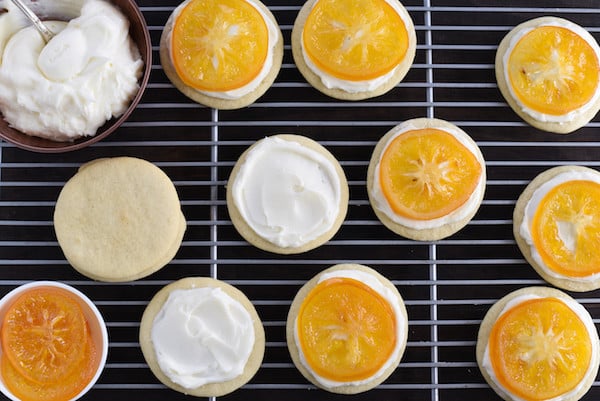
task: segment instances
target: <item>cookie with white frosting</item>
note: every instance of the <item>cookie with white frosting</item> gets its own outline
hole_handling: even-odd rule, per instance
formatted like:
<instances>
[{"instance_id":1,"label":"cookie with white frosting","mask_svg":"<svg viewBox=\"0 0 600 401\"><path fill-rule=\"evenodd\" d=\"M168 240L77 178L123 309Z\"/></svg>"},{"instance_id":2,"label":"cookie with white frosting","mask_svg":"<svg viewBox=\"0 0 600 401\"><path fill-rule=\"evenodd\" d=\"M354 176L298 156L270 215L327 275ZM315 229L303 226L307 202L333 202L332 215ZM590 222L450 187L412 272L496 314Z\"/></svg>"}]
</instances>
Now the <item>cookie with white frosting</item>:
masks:
<instances>
[{"instance_id":1,"label":"cookie with white frosting","mask_svg":"<svg viewBox=\"0 0 600 401\"><path fill-rule=\"evenodd\" d=\"M210 278L193 277L181 279L162 288L152 299L146 308L142 317L139 336L141 348L145 359L153 373L162 383L179 392L199 397L218 397L232 392L251 380L261 365L265 347L265 334L261 321L253 305L243 293L236 288L224 282Z\"/></svg>"},{"instance_id":2,"label":"cookie with white frosting","mask_svg":"<svg viewBox=\"0 0 600 401\"><path fill-rule=\"evenodd\" d=\"M264 138L256 142L241 155L231 172L227 185L227 205L231 221L241 236L256 247L270 252L282 254L302 253L322 245L334 236L343 223L348 205L349 192L345 175L339 163L331 153L315 141L299 135L281 134Z\"/></svg>"}]
</instances>

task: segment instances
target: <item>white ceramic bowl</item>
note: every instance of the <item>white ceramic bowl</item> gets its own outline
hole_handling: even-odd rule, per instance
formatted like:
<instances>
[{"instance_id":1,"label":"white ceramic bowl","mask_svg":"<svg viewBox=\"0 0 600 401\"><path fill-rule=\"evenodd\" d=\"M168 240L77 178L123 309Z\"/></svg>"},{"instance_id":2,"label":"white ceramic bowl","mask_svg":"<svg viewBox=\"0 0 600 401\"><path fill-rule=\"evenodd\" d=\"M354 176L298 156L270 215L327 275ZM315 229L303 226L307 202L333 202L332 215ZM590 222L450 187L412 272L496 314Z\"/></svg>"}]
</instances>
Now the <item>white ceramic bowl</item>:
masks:
<instances>
[{"instance_id":1,"label":"white ceramic bowl","mask_svg":"<svg viewBox=\"0 0 600 401\"><path fill-rule=\"evenodd\" d=\"M22 285L14 289L4 296L0 301L0 322L2 321L7 310L14 300L26 291L34 288L45 287L57 287L68 291L74 295L78 300L89 326L93 341L100 352L100 356L96 370L94 375L86 387L78 394L69 401L77 400L89 391L96 382L102 372L106 362L108 350L108 335L106 326L103 318L97 308L88 297L76 289L70 286L59 282L49 281L37 281ZM13 401L19 401L19 398L12 394L9 389L5 386L2 376L0 374L0 392ZM0 356L2 351L0 347Z\"/></svg>"}]
</instances>

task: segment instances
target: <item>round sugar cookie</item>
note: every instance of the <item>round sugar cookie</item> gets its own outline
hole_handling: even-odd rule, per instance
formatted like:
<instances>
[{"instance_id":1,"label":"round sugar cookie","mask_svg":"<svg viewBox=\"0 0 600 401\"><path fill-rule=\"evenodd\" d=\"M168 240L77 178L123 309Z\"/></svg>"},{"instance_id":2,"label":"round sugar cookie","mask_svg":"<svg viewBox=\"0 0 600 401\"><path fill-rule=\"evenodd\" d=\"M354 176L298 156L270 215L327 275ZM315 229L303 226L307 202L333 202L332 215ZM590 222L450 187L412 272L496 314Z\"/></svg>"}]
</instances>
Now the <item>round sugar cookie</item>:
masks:
<instances>
[{"instance_id":1,"label":"round sugar cookie","mask_svg":"<svg viewBox=\"0 0 600 401\"><path fill-rule=\"evenodd\" d=\"M353 101L362 100L382 95L394 88L406 75L412 65L416 51L416 35L412 19L402 4L396 0L385 0L388 5L392 5L404 23L407 35L407 48L405 54L390 72L364 81L359 81L340 78L326 74L313 63L313 69L308 65L302 43L305 26L311 12L318 0L308 0L301 9L295 21L292 31L292 52L295 64L306 80L316 89L326 95L336 99ZM364 14L365 10L372 8L372 4L366 4L366 8L360 9L358 14ZM353 16L364 19L360 23L365 23L364 18L371 18L368 16L356 14ZM346 5L342 4L337 9L342 11ZM376 47L377 39L369 46ZM375 17L366 23L377 21ZM349 28L348 35L352 35L353 31ZM332 82L325 84L324 79ZM336 25L334 20L332 25ZM360 40L364 40L363 36Z\"/></svg>"},{"instance_id":2,"label":"round sugar cookie","mask_svg":"<svg viewBox=\"0 0 600 401\"><path fill-rule=\"evenodd\" d=\"M432 118L416 118L405 122L391 129L379 140L372 154L367 173L367 187L370 203L378 219L389 229L395 233L407 238L422 241L430 241L445 238L457 232L469 223L478 210L484 197L486 181L486 171L484 158L479 148L469 135L458 127L446 121ZM462 196L467 198L462 205L451 211L446 215L427 219L399 216L387 201L380 184L379 165L388 146L399 135L412 132L431 129L445 132L452 135L462 146L458 147L467 151L475 157L472 161L478 164L480 171L476 184L470 193ZM446 150L436 153L432 151L441 146L422 143L415 151L422 152L417 155L408 155L408 157L418 157L410 167L411 171L407 170L405 174L413 174L420 171L424 174L414 178L414 182L432 180L434 189L438 183L434 182L436 177L431 178L425 167L442 170L443 166L456 167L446 175L452 179L452 174L465 169L458 163L463 163L455 152ZM465 177L456 176L453 183L461 185ZM444 185L452 181L444 181L445 177L438 177L439 185ZM425 196L419 195L420 202L426 202Z\"/></svg>"},{"instance_id":3,"label":"round sugar cookie","mask_svg":"<svg viewBox=\"0 0 600 401\"><path fill-rule=\"evenodd\" d=\"M289 352L296 367L306 379L318 387L333 393L344 394L356 394L370 390L386 380L398 366L405 350L408 333L408 318L403 299L394 285L386 278L370 267L357 264L339 264L322 271L302 286L294 298L288 314L286 326L286 339ZM363 300L358 313L359 317L346 309L344 314L341 310L332 311L328 316L327 312L322 316L342 320L327 325L338 328L339 333L327 333L325 342L319 350L327 350L336 343L337 351L331 354L339 356L342 350L360 349L362 361L354 366L357 371L361 365L372 362L368 355L369 349L379 355L388 350L388 343L380 338L371 344L367 338L363 344L359 340L350 345L341 345L336 339L366 337L374 338L374 332L388 325L390 319L381 319L373 305L386 303L389 311L394 314L396 335L393 349L385 360L380 360L379 368L368 377L357 380L334 381L319 375L316 370L310 367L297 334L297 321L309 296L312 300L315 288L322 282L351 278L368 288L368 292L374 291L380 298L378 302L372 303L372 299ZM353 334L343 331L344 327L356 328L359 321L367 325L371 323L372 327L362 327L365 332ZM341 308L341 304L353 298L349 295L344 302L339 296L334 294L336 307ZM339 372L343 363L337 365L333 362L335 374ZM321 330L317 327L312 332L316 337ZM324 354L318 359L327 360ZM349 293L337 291L337 295ZM317 321L325 322L327 319L321 318ZM331 328L326 328L322 331L328 332ZM311 323L317 320L311 318ZM326 307L320 309L325 311Z\"/></svg>"},{"instance_id":4,"label":"round sugar cookie","mask_svg":"<svg viewBox=\"0 0 600 401\"><path fill-rule=\"evenodd\" d=\"M65 184L58 197L54 213L54 228L60 246L69 263L82 274L96 280L112 282L119 282L135 280L151 274L168 264L178 251L186 228L186 224L175 187L167 175L153 164L145 160L129 157L115 157L95 160L86 164Z\"/></svg>"},{"instance_id":5,"label":"round sugar cookie","mask_svg":"<svg viewBox=\"0 0 600 401\"><path fill-rule=\"evenodd\" d=\"M516 114L532 126L541 130L561 134L570 133L585 125L594 118L600 108L600 83L598 71L598 67L593 68L596 82L593 96L585 103L567 112L551 111L538 111L521 101L512 86L508 77L511 62L508 55L525 35L538 28L551 26L565 28L573 33L589 45L587 52L576 50L572 47L563 54L560 49L553 52L553 46L559 49L557 43L549 36L539 43L544 49L534 49L533 45L522 45L524 49L532 52L530 61L524 63L520 71L520 78L529 84L544 79L546 88L557 88L556 82L564 81L561 85L569 90L573 87L575 92L566 98L574 98L579 95L579 87L585 88L590 85L591 79L578 74L577 70L582 60L591 59L585 62L598 65L600 58L600 48L593 37L583 28L572 22L562 18L547 16L526 21L513 28L500 42L495 59L495 74L499 89L508 104ZM550 70L566 75L557 78L552 76L545 77L544 73L539 71L544 60L548 60ZM536 103L545 107L560 102L554 97L548 96L549 101ZM527 64L536 68L530 73L526 72ZM560 42L566 43L566 39L561 39ZM566 65L553 65L562 62ZM568 71L575 71L570 76ZM553 54L560 54L556 58Z\"/></svg>"},{"instance_id":6,"label":"round sugar cookie","mask_svg":"<svg viewBox=\"0 0 600 401\"><path fill-rule=\"evenodd\" d=\"M254 306L240 290L222 281L210 278L198 277L191 277L178 280L162 288L152 299L144 311L141 321L139 337L140 345L145 359L154 375L165 385L184 394L200 397L218 397L232 392L248 382L258 370L262 362L265 348L265 337L264 328ZM219 289L244 308L250 316L254 333L254 345L243 369L242 373L232 379L221 382L210 382L194 388L187 388L174 382L164 373L159 364L154 344L152 338L152 330L155 320L160 313L170 294L176 290L188 290L198 288L210 288ZM183 329L174 326L173 330Z\"/></svg>"},{"instance_id":7,"label":"round sugar cookie","mask_svg":"<svg viewBox=\"0 0 600 401\"><path fill-rule=\"evenodd\" d=\"M311 250L327 242L337 233L343 222L347 212L349 193L347 181L343 170L339 163L329 151L316 142L304 136L289 134L280 134L268 137L256 142L241 155L231 172L227 185L227 206L232 223L243 238L256 247L269 252L281 254L296 254ZM251 172L268 165L271 160L278 160L272 167L266 168L265 173L272 174L269 180L263 176L249 189L262 188L272 196L265 201L274 203L263 203L258 205L265 210L264 214L273 216L271 220L259 221L255 218L256 214L246 202L246 198L252 197L242 185L242 177L251 176ZM320 207L328 201L335 202L331 210L332 214L327 214L328 221L319 224L320 230L312 228L306 233L298 233L298 240L280 239L280 235L286 235L297 227L282 228L279 223L287 218L296 219L291 224L303 224L317 215L310 207L316 205ZM302 164L289 164L293 154L298 154ZM318 174L320 179L316 182L308 177L310 173ZM333 196L337 193L337 202L327 197L330 189ZM257 152L271 145L269 151L263 154ZM286 215L275 215L281 210ZM310 237L308 233L314 233L315 237ZM276 203L277 199L285 204ZM287 146L292 146L291 152ZM236 185L240 185L238 192Z\"/></svg>"},{"instance_id":8,"label":"round sugar cookie","mask_svg":"<svg viewBox=\"0 0 600 401\"><path fill-rule=\"evenodd\" d=\"M560 180L564 181L594 178L600 184L600 173L593 169L581 166L570 165L551 168L541 173L530 182L518 198L513 214L513 233L518 246L523 255L527 261L544 280L557 287L567 290L580 292L589 291L600 288L600 274L594 273L587 276L579 277L563 274L544 265L545 262L538 257L534 257L532 249L533 244L528 243L525 237L526 233L522 232L527 206L537 192L541 187L548 188L554 181L558 186L558 176L566 177ZM542 195L536 195L536 200ZM531 224L529 224L529 230L531 233ZM596 220L599 216L594 217Z\"/></svg>"},{"instance_id":9,"label":"round sugar cookie","mask_svg":"<svg viewBox=\"0 0 600 401\"><path fill-rule=\"evenodd\" d=\"M564 302L574 302L576 313L588 329L592 349L590 362L587 370L575 388L553 399L560 399L566 401L576 401L583 397L593 383L597 373L600 360L600 356L598 352L600 345L597 332L591 317L582 305L578 304L576 300L558 289L544 287L525 287L510 293L499 300L488 310L480 326L477 339L476 352L477 363L482 374L488 384L499 396L508 401L514 401L523 398L516 395L498 381L496 374L492 375L488 369L492 369L487 348L490 341L490 336L496 323L506 307L512 308L532 298L555 298ZM551 345L553 340L561 341L561 333L555 333L550 326L544 333L549 346L546 350L557 350L557 344ZM534 341L539 341L541 336L535 336L532 327L528 325L528 327L524 332L526 337L519 339L515 339L515 344L529 340ZM539 378L536 382L543 382ZM574 310L571 304L569 309ZM544 348L538 348L537 352ZM523 371L527 370L523 366Z\"/></svg>"},{"instance_id":10,"label":"round sugar cookie","mask_svg":"<svg viewBox=\"0 0 600 401\"><path fill-rule=\"evenodd\" d=\"M266 24L270 26L275 35L274 42L270 51L272 61L267 73L251 91L241 96L234 89L232 94L225 96L207 91L201 91L185 83L178 74L171 57L171 41L174 24L178 13L193 0L186 0L177 7L168 19L161 35L159 53L161 64L165 73L174 86L182 93L189 98L200 104L217 109L237 109L245 107L253 103L269 89L275 80L281 67L283 56L283 38L278 24L270 10L259 0L242 0L252 5L261 12L262 16L267 19Z\"/></svg>"}]
</instances>

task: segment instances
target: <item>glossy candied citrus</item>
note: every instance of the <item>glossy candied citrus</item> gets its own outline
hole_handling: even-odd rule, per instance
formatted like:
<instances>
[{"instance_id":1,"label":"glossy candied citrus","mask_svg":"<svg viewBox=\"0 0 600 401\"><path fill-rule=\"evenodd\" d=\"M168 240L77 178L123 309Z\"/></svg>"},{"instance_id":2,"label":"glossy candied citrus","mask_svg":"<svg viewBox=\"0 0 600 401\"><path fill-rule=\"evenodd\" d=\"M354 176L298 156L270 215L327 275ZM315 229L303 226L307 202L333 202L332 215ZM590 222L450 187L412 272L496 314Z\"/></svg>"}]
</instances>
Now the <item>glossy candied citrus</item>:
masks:
<instances>
[{"instance_id":1,"label":"glossy candied citrus","mask_svg":"<svg viewBox=\"0 0 600 401\"><path fill-rule=\"evenodd\" d=\"M482 172L482 166L474 154L451 134L440 129L424 128L404 132L392 139L382 154L379 164L379 178L382 192L394 212L403 217L420 220L427 220L442 217L457 209L467 201L478 185Z\"/></svg>"},{"instance_id":2,"label":"glossy candied citrus","mask_svg":"<svg viewBox=\"0 0 600 401\"><path fill-rule=\"evenodd\" d=\"M384 0L317 0L305 22L302 39L306 53L316 66L337 78L354 81L369 80L379 77L389 72L401 62L407 53L409 42L408 31L400 15Z\"/></svg>"},{"instance_id":3,"label":"glossy candied citrus","mask_svg":"<svg viewBox=\"0 0 600 401\"><path fill-rule=\"evenodd\" d=\"M592 275L600 272L600 255L598 251L600 247L600 184L585 180L575 180L562 183L553 188L541 199L533 218L531 230L532 238L536 249L547 266L559 274L571 277L583 277Z\"/></svg>"},{"instance_id":4,"label":"glossy candied citrus","mask_svg":"<svg viewBox=\"0 0 600 401\"><path fill-rule=\"evenodd\" d=\"M537 112L553 115L563 115L579 108L589 102L598 89L599 81L599 63L598 56L590 44L578 34L564 27L552 26L538 27L527 33L516 43L508 58L508 75L509 83L519 100L526 106Z\"/></svg>"},{"instance_id":5,"label":"glossy candied citrus","mask_svg":"<svg viewBox=\"0 0 600 401\"><path fill-rule=\"evenodd\" d=\"M309 366L321 377L338 382L348 382L368 379L384 366L392 354L397 342L396 327L397 323L395 314L388 301L370 287L356 280L348 278L330 278L318 284L307 296L301 305L297 320L297 334L303 354Z\"/></svg>"},{"instance_id":6,"label":"glossy candied citrus","mask_svg":"<svg viewBox=\"0 0 600 401\"><path fill-rule=\"evenodd\" d=\"M210 91L224 91L236 89L247 84L257 77L265 62L269 46L268 29L263 17L256 8L245 0L191 0L181 11L175 20L172 33L171 54L176 71L184 83L196 89Z\"/></svg>"},{"instance_id":7,"label":"glossy candied citrus","mask_svg":"<svg viewBox=\"0 0 600 401\"><path fill-rule=\"evenodd\" d=\"M583 380L591 360L592 345L589 334L584 324L577 314L562 301L556 298L534 298L520 303L512 307L498 318L492 328L489 339L489 354L492 366L499 383L512 393L525 400L548 400L572 390Z\"/></svg>"},{"instance_id":8,"label":"glossy candied citrus","mask_svg":"<svg viewBox=\"0 0 600 401\"><path fill-rule=\"evenodd\" d=\"M83 353L84 357L75 368L72 374L63 378L57 382L40 384L29 380L19 373L5 356L0 357L0 368L5 385L13 394L23 401L63 401L72 399L82 391L88 384L94 375L99 360L99 356L92 341L87 341L86 346Z\"/></svg>"}]
</instances>

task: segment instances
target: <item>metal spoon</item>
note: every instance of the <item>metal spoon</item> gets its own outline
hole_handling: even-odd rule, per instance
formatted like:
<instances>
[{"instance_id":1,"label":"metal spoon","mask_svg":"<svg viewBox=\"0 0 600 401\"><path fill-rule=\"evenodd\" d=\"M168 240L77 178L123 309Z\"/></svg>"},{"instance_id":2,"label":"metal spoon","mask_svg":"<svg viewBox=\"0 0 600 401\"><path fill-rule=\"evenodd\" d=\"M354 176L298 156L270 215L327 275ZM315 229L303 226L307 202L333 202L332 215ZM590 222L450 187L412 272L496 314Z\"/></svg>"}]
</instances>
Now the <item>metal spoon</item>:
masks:
<instances>
[{"instance_id":1,"label":"metal spoon","mask_svg":"<svg viewBox=\"0 0 600 401\"><path fill-rule=\"evenodd\" d=\"M54 37L54 33L52 32L22 0L11 0L26 16L33 24L35 28L39 31L42 36L43 40L47 43Z\"/></svg>"}]
</instances>

